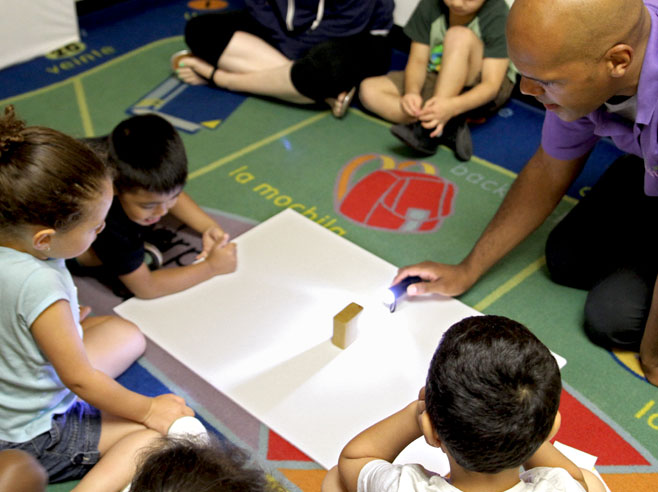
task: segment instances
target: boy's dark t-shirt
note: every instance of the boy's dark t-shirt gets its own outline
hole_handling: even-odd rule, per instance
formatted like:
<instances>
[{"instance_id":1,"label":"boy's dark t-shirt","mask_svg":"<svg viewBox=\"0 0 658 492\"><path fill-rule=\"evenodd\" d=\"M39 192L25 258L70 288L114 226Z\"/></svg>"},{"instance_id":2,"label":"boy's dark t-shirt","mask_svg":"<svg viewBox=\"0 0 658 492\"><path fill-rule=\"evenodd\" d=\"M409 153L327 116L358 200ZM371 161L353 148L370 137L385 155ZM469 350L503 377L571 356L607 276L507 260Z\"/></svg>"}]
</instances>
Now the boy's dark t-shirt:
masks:
<instances>
[{"instance_id":1,"label":"boy's dark t-shirt","mask_svg":"<svg viewBox=\"0 0 658 492\"><path fill-rule=\"evenodd\" d=\"M124 211L118 198L115 196L105 221L106 226L93 243L91 247L103 264L103 271L113 276L129 274L136 270L144 261L145 254L144 243L144 235L150 228L136 223L128 218ZM109 147L108 136L80 139L85 143L106 163L108 162L108 151Z\"/></svg>"},{"instance_id":2,"label":"boy's dark t-shirt","mask_svg":"<svg viewBox=\"0 0 658 492\"><path fill-rule=\"evenodd\" d=\"M117 196L115 196L105 221L106 225L93 243L91 247L103 264L105 270L116 275L123 275L131 273L141 266L144 261L145 252L144 247L144 235L150 228L136 223L129 219L125 213Z\"/></svg>"},{"instance_id":3,"label":"boy's dark t-shirt","mask_svg":"<svg viewBox=\"0 0 658 492\"><path fill-rule=\"evenodd\" d=\"M448 28L449 9L442 0L421 0L412 14L404 29L405 34L414 41L430 45L432 53L428 70L435 71L440 67L440 60L443 48L443 38ZM508 58L505 31L505 25L509 8L504 0L486 0L472 21L467 25L484 44L484 58Z\"/></svg>"}]
</instances>

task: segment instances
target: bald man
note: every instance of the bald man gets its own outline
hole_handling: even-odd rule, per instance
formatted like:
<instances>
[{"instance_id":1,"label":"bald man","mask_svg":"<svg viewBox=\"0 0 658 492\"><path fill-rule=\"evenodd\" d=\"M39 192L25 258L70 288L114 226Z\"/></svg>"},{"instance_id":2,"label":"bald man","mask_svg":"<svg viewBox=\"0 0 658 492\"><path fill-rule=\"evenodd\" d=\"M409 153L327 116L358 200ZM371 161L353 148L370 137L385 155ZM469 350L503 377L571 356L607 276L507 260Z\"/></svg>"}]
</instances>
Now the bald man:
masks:
<instances>
[{"instance_id":1,"label":"bald man","mask_svg":"<svg viewBox=\"0 0 658 492\"><path fill-rule=\"evenodd\" d=\"M518 176L496 214L470 253L457 265L425 262L400 269L394 283L409 275L419 275L429 282L411 285L407 292L412 295L432 292L455 296L465 292L491 267L543 223L581 171L595 143L603 136L611 137L616 146L627 154L611 165L591 191L552 232L546 246L547 265L554 281L565 285L590 290L585 307L586 331L595 343L608 347L620 347L640 351L641 363L648 381L658 386L658 259L656 254L654 217L658 214L658 0L516 0L509 13L507 25L508 53L521 75L521 92L535 97L547 110L543 127L541 145Z\"/></svg>"}]
</instances>

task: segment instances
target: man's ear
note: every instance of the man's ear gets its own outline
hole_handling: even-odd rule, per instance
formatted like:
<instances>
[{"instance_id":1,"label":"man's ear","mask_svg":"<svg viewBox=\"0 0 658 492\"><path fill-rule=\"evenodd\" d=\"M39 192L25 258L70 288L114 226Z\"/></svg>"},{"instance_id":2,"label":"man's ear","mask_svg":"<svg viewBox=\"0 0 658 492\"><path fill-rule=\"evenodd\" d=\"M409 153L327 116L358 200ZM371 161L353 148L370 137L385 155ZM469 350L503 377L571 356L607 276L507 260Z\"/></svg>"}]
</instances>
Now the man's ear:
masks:
<instances>
[{"instance_id":1,"label":"man's ear","mask_svg":"<svg viewBox=\"0 0 658 492\"><path fill-rule=\"evenodd\" d=\"M628 70L634 58L634 48L627 44L616 44L608 50L604 56L606 63L606 67L611 77L618 78L623 77Z\"/></svg>"},{"instance_id":2,"label":"man's ear","mask_svg":"<svg viewBox=\"0 0 658 492\"><path fill-rule=\"evenodd\" d=\"M441 448L441 441L426 411L421 414L421 425L423 434L427 443L431 446Z\"/></svg>"},{"instance_id":3,"label":"man's ear","mask_svg":"<svg viewBox=\"0 0 658 492\"><path fill-rule=\"evenodd\" d=\"M51 228L46 229L41 229L34 234L32 238L32 242L33 246L37 251L42 252L48 252L50 249L52 238L56 231Z\"/></svg>"}]
</instances>

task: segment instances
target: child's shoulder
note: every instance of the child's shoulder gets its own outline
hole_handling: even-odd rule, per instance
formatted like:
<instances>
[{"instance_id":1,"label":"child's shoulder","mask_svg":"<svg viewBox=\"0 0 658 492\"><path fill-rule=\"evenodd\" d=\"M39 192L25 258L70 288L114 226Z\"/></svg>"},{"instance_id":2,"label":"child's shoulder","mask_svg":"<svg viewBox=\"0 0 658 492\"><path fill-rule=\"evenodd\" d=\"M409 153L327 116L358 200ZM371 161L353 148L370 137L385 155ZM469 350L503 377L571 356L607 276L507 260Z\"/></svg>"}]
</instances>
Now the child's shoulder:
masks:
<instances>
[{"instance_id":1,"label":"child's shoulder","mask_svg":"<svg viewBox=\"0 0 658 492\"><path fill-rule=\"evenodd\" d=\"M522 481L526 486L524 491L542 490L558 490L568 492L583 492L583 489L579 482L574 479L565 469L554 467L535 467L522 472L520 476Z\"/></svg>"},{"instance_id":2,"label":"child's shoulder","mask_svg":"<svg viewBox=\"0 0 658 492\"><path fill-rule=\"evenodd\" d=\"M359 481L363 486L363 490L368 491L378 491L385 490L389 492L396 490L423 490L429 492L460 492L454 487L444 478L436 473L429 471L419 464L393 464L384 460L373 460L366 464L362 469L359 477ZM397 488L390 484L399 484Z\"/></svg>"}]
</instances>

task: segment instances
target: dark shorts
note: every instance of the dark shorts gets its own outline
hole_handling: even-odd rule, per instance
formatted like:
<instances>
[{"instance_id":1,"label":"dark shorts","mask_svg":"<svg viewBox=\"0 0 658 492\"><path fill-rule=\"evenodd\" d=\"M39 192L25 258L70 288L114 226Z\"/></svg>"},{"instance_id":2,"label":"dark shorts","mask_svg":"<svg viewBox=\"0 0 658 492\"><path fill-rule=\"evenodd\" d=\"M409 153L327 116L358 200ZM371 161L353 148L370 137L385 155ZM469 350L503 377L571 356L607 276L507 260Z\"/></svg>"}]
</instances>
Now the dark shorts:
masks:
<instances>
[{"instance_id":1,"label":"dark shorts","mask_svg":"<svg viewBox=\"0 0 658 492\"><path fill-rule=\"evenodd\" d=\"M100 454L98 447L101 430L101 416L100 411L84 402L78 401L63 414L55 415L52 420L52 426L50 430L39 435L29 441L18 443L9 442L0 440L0 450L11 449L17 449L22 450L34 456L47 471L50 483L61 482L80 479L100 460Z\"/></svg>"},{"instance_id":2,"label":"dark shorts","mask_svg":"<svg viewBox=\"0 0 658 492\"><path fill-rule=\"evenodd\" d=\"M496 113L510 98L514 87L514 83L506 75L495 98L482 106L473 109L467 112L467 116L476 117L489 117ZM423 87L421 91L421 96L424 102L433 96L435 87L438 77L438 73L434 71L427 73ZM404 71L393 71L386 75L394 84L400 93L404 95ZM469 87L463 90L469 90Z\"/></svg>"},{"instance_id":3,"label":"dark shorts","mask_svg":"<svg viewBox=\"0 0 658 492\"><path fill-rule=\"evenodd\" d=\"M274 40L271 32L254 20L246 10L238 10L197 16L189 20L185 29L185 42L194 55L215 66L235 32L239 31L249 33L262 39L294 62L291 72L291 80L296 90L301 94L315 101L320 102L327 98L332 98L357 86L364 78L385 74L390 68L392 49L388 36L375 35L365 32L351 36L325 40L297 49L294 56L282 49L279 42Z\"/></svg>"}]
</instances>

